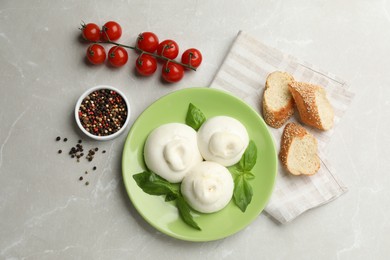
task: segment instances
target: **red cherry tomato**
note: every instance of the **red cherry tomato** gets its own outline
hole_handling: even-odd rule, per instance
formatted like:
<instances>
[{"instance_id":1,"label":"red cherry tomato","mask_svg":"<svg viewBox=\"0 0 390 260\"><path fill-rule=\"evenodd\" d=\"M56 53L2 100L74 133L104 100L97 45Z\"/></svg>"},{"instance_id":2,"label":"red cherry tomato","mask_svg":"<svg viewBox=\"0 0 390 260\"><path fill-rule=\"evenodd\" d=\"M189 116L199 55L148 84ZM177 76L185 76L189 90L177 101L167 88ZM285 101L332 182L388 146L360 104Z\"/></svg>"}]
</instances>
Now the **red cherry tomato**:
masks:
<instances>
[{"instance_id":1,"label":"red cherry tomato","mask_svg":"<svg viewBox=\"0 0 390 260\"><path fill-rule=\"evenodd\" d=\"M119 67L125 65L128 60L128 54L126 50L122 47L118 46L115 46L111 48L108 53L108 59L111 65L115 67Z\"/></svg>"},{"instance_id":2,"label":"red cherry tomato","mask_svg":"<svg viewBox=\"0 0 390 260\"><path fill-rule=\"evenodd\" d=\"M106 41L109 40L114 41L118 40L121 36L122 35L122 31L121 27L118 23L113 21L108 21L110 22L105 23L103 27L102 28L102 39Z\"/></svg>"},{"instance_id":3,"label":"red cherry tomato","mask_svg":"<svg viewBox=\"0 0 390 260\"><path fill-rule=\"evenodd\" d=\"M182 65L175 63L171 62L167 62L163 65L162 70L162 78L166 81L172 83L174 83L180 81L183 77L184 73L184 69Z\"/></svg>"},{"instance_id":4,"label":"red cherry tomato","mask_svg":"<svg viewBox=\"0 0 390 260\"><path fill-rule=\"evenodd\" d=\"M155 52L159 44L159 40L157 36L154 33L150 32L144 32L140 34L139 35L137 39L137 47L142 50L153 53L154 52Z\"/></svg>"},{"instance_id":5,"label":"red cherry tomato","mask_svg":"<svg viewBox=\"0 0 390 260\"><path fill-rule=\"evenodd\" d=\"M191 66L195 68L199 67L202 61L202 55L200 51L194 48L193 48L186 50L182 55L181 60L183 64L186 64Z\"/></svg>"},{"instance_id":6,"label":"red cherry tomato","mask_svg":"<svg viewBox=\"0 0 390 260\"><path fill-rule=\"evenodd\" d=\"M179 48L176 42L172 40L164 40L158 45L157 50L157 54L161 56L163 56L170 59L174 59L178 56L179 50Z\"/></svg>"},{"instance_id":7,"label":"red cherry tomato","mask_svg":"<svg viewBox=\"0 0 390 260\"><path fill-rule=\"evenodd\" d=\"M96 65L104 63L104 62L106 58L106 53L104 47L98 44L93 44L88 47L87 52L86 54L88 59L91 63Z\"/></svg>"},{"instance_id":8,"label":"red cherry tomato","mask_svg":"<svg viewBox=\"0 0 390 260\"><path fill-rule=\"evenodd\" d=\"M96 42L100 40L100 36L101 34L99 26L93 23L90 23L86 24L82 24L82 28L81 29L83 38L90 41Z\"/></svg>"},{"instance_id":9,"label":"red cherry tomato","mask_svg":"<svg viewBox=\"0 0 390 260\"><path fill-rule=\"evenodd\" d=\"M145 76L149 76L153 74L156 71L157 67L157 62L155 58L155 57L152 56L147 54L142 54L137 58L136 63L136 69L139 74Z\"/></svg>"}]
</instances>

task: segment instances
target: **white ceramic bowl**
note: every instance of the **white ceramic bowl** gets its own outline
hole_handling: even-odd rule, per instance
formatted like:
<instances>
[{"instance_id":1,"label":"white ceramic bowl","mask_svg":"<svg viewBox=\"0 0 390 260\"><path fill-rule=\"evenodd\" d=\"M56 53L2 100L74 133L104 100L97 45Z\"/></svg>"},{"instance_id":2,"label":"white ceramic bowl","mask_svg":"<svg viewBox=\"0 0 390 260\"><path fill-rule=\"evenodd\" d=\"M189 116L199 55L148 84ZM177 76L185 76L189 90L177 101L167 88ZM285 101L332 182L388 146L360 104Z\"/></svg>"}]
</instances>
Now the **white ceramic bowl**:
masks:
<instances>
[{"instance_id":1,"label":"white ceramic bowl","mask_svg":"<svg viewBox=\"0 0 390 260\"><path fill-rule=\"evenodd\" d=\"M79 98L76 104L75 109L75 116L76 122L81 131L89 137L96 140L102 141L111 140L117 137L124 132L128 124L130 117L130 108L129 103L125 95L119 90L111 86L105 85L100 85L91 88L84 92ZM121 129L114 133L109 135L103 136L98 136L91 133L86 130L82 125L78 114L79 108L82 102L87 96L93 92L102 89L107 89L112 90L118 93L123 99L126 105L127 109L127 116L125 122L121 128Z\"/></svg>"}]
</instances>

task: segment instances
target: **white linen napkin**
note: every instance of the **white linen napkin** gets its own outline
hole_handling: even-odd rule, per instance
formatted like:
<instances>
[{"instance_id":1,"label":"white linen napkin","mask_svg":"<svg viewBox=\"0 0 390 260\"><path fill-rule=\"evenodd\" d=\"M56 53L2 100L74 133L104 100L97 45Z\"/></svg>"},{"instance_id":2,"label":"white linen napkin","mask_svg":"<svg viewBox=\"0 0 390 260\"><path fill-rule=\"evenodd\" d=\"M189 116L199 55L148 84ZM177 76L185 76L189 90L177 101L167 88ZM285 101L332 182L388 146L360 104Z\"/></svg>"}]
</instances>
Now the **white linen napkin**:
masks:
<instances>
[{"instance_id":1,"label":"white linen napkin","mask_svg":"<svg viewBox=\"0 0 390 260\"><path fill-rule=\"evenodd\" d=\"M325 158L322 152L333 134L338 123L349 106L354 94L348 90L348 86L344 81L329 73L320 70L312 65L265 45L260 41L247 33L240 31L224 61L209 87L225 90L242 99L262 115L261 102L267 74L277 70L289 72L298 81L314 83L324 87L335 112L335 125L330 131L320 131L305 125L303 126L317 138L321 164L319 172L312 176L290 176L279 163L275 187L273 193L265 211L281 223L289 222L304 212L315 207L328 203L346 192L347 188L337 176ZM279 153L281 137L284 127L277 129L268 127L273 135L276 147ZM298 121L294 116L290 121Z\"/></svg>"}]
</instances>

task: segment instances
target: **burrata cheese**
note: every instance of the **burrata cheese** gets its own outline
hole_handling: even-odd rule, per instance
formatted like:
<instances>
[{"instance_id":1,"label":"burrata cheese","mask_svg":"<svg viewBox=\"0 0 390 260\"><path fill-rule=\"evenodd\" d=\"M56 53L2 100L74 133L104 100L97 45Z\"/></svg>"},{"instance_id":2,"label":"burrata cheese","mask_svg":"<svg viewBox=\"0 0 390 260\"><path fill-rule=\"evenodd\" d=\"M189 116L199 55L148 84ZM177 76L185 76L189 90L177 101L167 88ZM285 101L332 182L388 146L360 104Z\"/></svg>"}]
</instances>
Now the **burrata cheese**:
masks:
<instances>
[{"instance_id":1,"label":"burrata cheese","mask_svg":"<svg viewBox=\"0 0 390 260\"><path fill-rule=\"evenodd\" d=\"M191 207L196 210L203 213L212 213L223 209L230 201L233 195L234 185L233 179L227 168L215 162L204 161L194 166L184 178L181 185L181 193Z\"/></svg>"},{"instance_id":2,"label":"burrata cheese","mask_svg":"<svg viewBox=\"0 0 390 260\"><path fill-rule=\"evenodd\" d=\"M198 148L197 141L197 134L194 129L184 124L178 123L168 123L158 127L151 132L147 138L144 148L144 159L147 167L152 171L163 178L172 183L177 183L182 181L184 177L193 166L203 160Z\"/></svg>"},{"instance_id":3,"label":"burrata cheese","mask_svg":"<svg viewBox=\"0 0 390 260\"><path fill-rule=\"evenodd\" d=\"M217 116L207 119L198 130L198 146L201 154L205 160L216 162L224 166L230 166L236 164L241 158L249 143L249 137L246 128L241 122L234 118L227 116Z\"/></svg>"}]
</instances>

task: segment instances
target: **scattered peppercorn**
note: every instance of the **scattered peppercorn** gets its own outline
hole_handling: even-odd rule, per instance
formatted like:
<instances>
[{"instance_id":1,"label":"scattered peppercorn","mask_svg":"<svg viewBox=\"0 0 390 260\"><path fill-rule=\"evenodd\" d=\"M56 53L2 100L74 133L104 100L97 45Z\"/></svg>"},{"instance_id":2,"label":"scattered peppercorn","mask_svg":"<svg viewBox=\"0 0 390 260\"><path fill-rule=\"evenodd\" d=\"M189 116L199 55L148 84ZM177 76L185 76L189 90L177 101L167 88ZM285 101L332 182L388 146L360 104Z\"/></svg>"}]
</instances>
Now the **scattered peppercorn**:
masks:
<instances>
[{"instance_id":1,"label":"scattered peppercorn","mask_svg":"<svg viewBox=\"0 0 390 260\"><path fill-rule=\"evenodd\" d=\"M79 144L83 141L79 140L77 144L73 147L70 149L69 154L72 157L70 158L75 158L76 156L78 163L79 161L79 159L84 156L83 149L83 145Z\"/></svg>"},{"instance_id":2,"label":"scattered peppercorn","mask_svg":"<svg viewBox=\"0 0 390 260\"><path fill-rule=\"evenodd\" d=\"M93 149L90 149L88 152L88 156L87 154L86 158L88 161L92 161L94 157L95 153L95 151L93 151L97 148Z\"/></svg>"},{"instance_id":3,"label":"scattered peppercorn","mask_svg":"<svg viewBox=\"0 0 390 260\"><path fill-rule=\"evenodd\" d=\"M84 156L83 149L83 145L81 145L82 141L80 138L75 146L70 148L69 153L68 153L71 158L76 158L78 163L79 161L80 163L80 158ZM87 161L92 161L94 157L95 153L100 149L98 147L94 147L94 148L89 149L88 153L86 157L89 160ZM59 136L54 140L59 141L61 140L61 137ZM94 165L92 169L93 171L97 170L97 167L95 166ZM80 181L84 180L84 178L85 177L81 176L79 178ZM63 142L67 142L68 138L63 138ZM63 150L59 148L58 153L61 154ZM86 181L85 184L87 186L89 185L89 181ZM106 153L106 150L102 150L102 153ZM88 170L83 173L88 174Z\"/></svg>"},{"instance_id":4,"label":"scattered peppercorn","mask_svg":"<svg viewBox=\"0 0 390 260\"><path fill-rule=\"evenodd\" d=\"M120 95L115 91L107 89L103 89L92 92L82 102L78 111L80 121L84 129L94 135L103 136L111 135L121 129L124 124L127 117L127 107L125 102L121 95Z\"/></svg>"}]
</instances>

